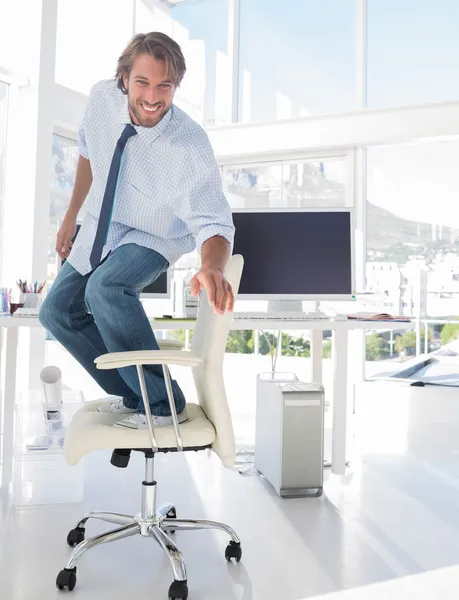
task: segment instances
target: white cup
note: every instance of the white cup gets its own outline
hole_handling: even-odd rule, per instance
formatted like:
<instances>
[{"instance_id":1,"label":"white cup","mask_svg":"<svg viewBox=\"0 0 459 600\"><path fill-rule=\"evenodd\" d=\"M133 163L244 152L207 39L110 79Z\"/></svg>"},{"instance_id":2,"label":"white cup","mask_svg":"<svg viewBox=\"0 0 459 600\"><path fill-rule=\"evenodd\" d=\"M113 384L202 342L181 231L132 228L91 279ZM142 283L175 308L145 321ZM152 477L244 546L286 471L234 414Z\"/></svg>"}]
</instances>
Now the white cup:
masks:
<instances>
[{"instance_id":1,"label":"white cup","mask_svg":"<svg viewBox=\"0 0 459 600\"><path fill-rule=\"evenodd\" d=\"M39 308L39 307L41 303L41 294L35 293L25 293L24 296L24 307L27 308Z\"/></svg>"},{"instance_id":2,"label":"white cup","mask_svg":"<svg viewBox=\"0 0 459 600\"><path fill-rule=\"evenodd\" d=\"M60 369L55 366L47 366L40 373L40 378L42 382L45 400L45 416L47 420L60 421L62 417L62 404L63 400L62 395L62 374Z\"/></svg>"}]
</instances>

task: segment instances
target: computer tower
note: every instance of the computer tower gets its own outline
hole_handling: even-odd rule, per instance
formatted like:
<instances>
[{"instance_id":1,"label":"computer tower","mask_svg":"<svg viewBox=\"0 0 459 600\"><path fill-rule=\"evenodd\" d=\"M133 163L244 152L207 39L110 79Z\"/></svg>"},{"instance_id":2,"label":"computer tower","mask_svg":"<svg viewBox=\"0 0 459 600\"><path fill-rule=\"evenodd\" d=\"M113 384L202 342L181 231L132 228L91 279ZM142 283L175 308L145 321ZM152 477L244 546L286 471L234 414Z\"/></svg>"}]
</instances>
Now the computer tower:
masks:
<instances>
[{"instance_id":1,"label":"computer tower","mask_svg":"<svg viewBox=\"0 0 459 600\"><path fill-rule=\"evenodd\" d=\"M324 460L324 390L322 385L301 382L297 379L289 380L264 379L259 376L257 383L256 427L255 446L255 467L272 485L280 497L299 496L318 496L322 495Z\"/></svg>"}]
</instances>

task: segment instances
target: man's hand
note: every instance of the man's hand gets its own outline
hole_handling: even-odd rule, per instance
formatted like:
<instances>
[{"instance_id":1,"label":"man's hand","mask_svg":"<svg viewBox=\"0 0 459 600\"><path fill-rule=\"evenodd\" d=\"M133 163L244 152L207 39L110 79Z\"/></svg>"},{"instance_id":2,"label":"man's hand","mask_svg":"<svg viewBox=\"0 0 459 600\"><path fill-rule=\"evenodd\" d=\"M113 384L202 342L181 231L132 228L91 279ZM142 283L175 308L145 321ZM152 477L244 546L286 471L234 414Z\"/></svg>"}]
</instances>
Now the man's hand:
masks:
<instances>
[{"instance_id":1,"label":"man's hand","mask_svg":"<svg viewBox=\"0 0 459 600\"><path fill-rule=\"evenodd\" d=\"M72 246L72 238L74 237L76 230L76 218L66 216L63 221L61 226L57 234L56 243L56 251L58 255L61 259L67 259L70 253Z\"/></svg>"},{"instance_id":2,"label":"man's hand","mask_svg":"<svg viewBox=\"0 0 459 600\"><path fill-rule=\"evenodd\" d=\"M201 268L190 281L191 294L196 297L202 289L205 289L210 304L216 314L224 314L225 310L232 311L234 303L234 296L231 286L220 270L208 268Z\"/></svg>"}]
</instances>

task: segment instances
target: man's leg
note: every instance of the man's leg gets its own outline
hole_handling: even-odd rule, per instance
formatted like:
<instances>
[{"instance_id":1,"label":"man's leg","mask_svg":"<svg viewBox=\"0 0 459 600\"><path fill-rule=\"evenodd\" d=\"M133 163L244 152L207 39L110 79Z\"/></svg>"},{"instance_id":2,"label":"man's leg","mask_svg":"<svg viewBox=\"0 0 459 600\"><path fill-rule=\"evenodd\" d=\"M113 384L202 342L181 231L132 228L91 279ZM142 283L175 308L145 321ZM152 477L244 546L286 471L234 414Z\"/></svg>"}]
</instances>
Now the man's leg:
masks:
<instances>
[{"instance_id":1,"label":"man's leg","mask_svg":"<svg viewBox=\"0 0 459 600\"><path fill-rule=\"evenodd\" d=\"M88 314L84 297L87 283L92 274L81 276L67 261L63 266L40 308L39 319L42 324L69 352L86 370L106 393L124 397L126 405L137 409L138 399L116 370L112 371L99 370L94 363L95 358L108 352L92 316Z\"/></svg>"},{"instance_id":2,"label":"man's leg","mask_svg":"<svg viewBox=\"0 0 459 600\"><path fill-rule=\"evenodd\" d=\"M166 259L156 251L134 244L128 244L118 247L90 277L86 287L85 301L106 346L109 352L117 352L139 350L159 350L158 344L139 298L139 294L143 287L159 276L168 266ZM153 416L170 416L170 409L161 365L149 365L144 368L146 385ZM119 374L137 397L142 398L136 366L119 369ZM173 380L172 384L177 412L182 412L186 403L183 393L177 383ZM143 405L140 400L138 411L144 412Z\"/></svg>"}]
</instances>

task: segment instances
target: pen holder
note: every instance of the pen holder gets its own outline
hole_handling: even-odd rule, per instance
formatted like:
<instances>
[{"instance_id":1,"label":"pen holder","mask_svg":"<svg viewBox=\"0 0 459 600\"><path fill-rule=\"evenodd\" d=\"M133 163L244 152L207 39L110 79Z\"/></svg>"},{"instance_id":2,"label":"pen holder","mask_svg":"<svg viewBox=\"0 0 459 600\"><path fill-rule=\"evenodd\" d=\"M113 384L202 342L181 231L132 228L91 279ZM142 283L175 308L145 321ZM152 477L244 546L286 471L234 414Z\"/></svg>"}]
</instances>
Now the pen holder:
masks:
<instances>
[{"instance_id":1,"label":"pen holder","mask_svg":"<svg viewBox=\"0 0 459 600\"><path fill-rule=\"evenodd\" d=\"M39 307L41 303L41 294L37 293L25 293L21 295L24 297L24 308L39 308Z\"/></svg>"}]
</instances>

